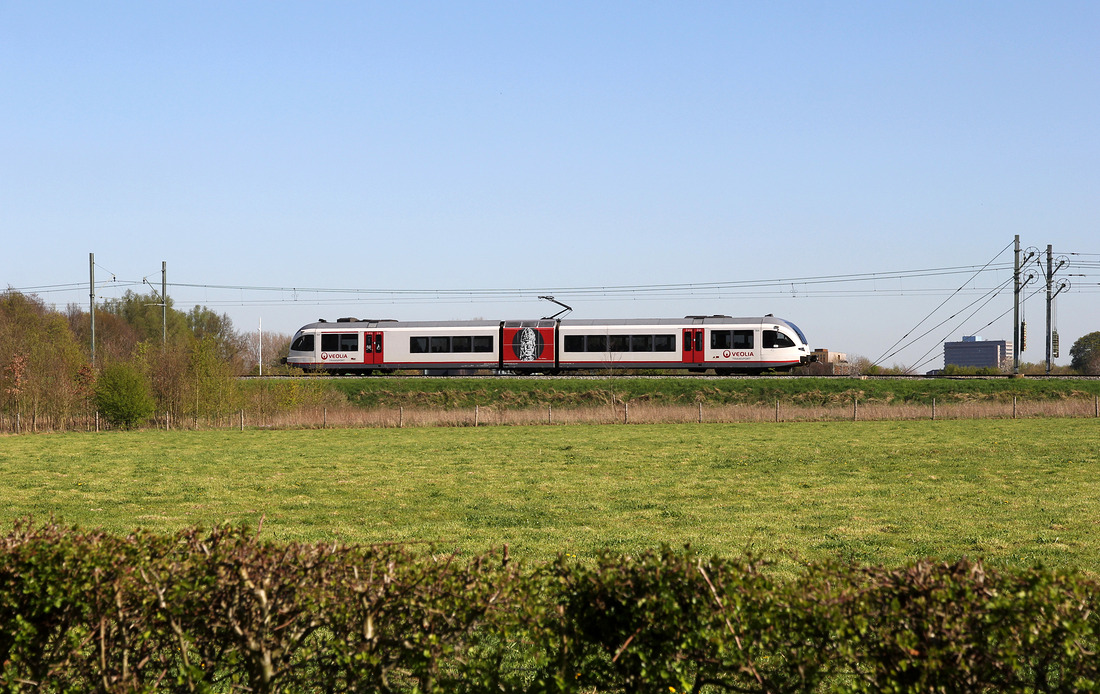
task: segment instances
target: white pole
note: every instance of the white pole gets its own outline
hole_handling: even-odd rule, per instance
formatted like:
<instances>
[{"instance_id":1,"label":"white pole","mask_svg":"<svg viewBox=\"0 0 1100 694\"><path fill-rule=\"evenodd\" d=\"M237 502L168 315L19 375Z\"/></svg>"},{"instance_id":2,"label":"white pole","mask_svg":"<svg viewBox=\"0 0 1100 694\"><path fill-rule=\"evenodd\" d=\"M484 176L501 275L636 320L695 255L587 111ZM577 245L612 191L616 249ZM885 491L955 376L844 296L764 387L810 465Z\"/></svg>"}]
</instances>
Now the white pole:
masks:
<instances>
[{"instance_id":1,"label":"white pole","mask_svg":"<svg viewBox=\"0 0 1100 694\"><path fill-rule=\"evenodd\" d=\"M262 376L262 316L259 319L259 342L258 346L259 364L259 375Z\"/></svg>"}]
</instances>

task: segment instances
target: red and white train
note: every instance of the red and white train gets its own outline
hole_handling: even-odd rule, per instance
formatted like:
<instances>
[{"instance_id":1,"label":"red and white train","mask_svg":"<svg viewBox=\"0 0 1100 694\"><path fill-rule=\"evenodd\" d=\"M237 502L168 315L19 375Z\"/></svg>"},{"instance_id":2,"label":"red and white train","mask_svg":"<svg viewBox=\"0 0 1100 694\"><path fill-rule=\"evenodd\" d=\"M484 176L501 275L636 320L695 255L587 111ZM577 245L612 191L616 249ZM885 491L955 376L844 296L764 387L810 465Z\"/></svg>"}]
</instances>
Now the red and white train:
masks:
<instances>
[{"instance_id":1,"label":"red and white train","mask_svg":"<svg viewBox=\"0 0 1100 694\"><path fill-rule=\"evenodd\" d=\"M810 361L810 350L803 332L793 323L769 314L763 317L693 316L677 319L566 320L562 319L516 320L426 321L411 322L342 318L334 322L321 321L304 326L295 334L285 363L311 371L360 375L406 369L445 372L476 370L519 373L556 373L564 371L611 369L672 369L702 372L713 368L717 374L756 373L768 370L784 371Z\"/></svg>"}]
</instances>

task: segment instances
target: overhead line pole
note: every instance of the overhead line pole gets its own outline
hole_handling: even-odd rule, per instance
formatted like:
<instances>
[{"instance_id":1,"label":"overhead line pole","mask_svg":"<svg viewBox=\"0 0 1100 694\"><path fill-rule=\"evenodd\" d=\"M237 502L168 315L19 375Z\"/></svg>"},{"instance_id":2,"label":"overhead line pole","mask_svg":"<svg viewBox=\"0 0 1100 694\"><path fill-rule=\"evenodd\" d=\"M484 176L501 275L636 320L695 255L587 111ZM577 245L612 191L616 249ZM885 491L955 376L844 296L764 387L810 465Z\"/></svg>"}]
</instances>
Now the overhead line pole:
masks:
<instances>
[{"instance_id":1,"label":"overhead line pole","mask_svg":"<svg viewBox=\"0 0 1100 694\"><path fill-rule=\"evenodd\" d=\"M90 318L91 334L90 355L93 368L95 364L95 285L94 262L94 253L89 253L90 291Z\"/></svg>"},{"instance_id":2,"label":"overhead line pole","mask_svg":"<svg viewBox=\"0 0 1100 694\"><path fill-rule=\"evenodd\" d=\"M1013 374L1019 374L1020 349L1020 322L1019 318L1020 306L1020 294L1021 290L1020 279L1020 239L1019 235L1015 235L1014 244L1014 322L1013 345Z\"/></svg>"},{"instance_id":3,"label":"overhead line pole","mask_svg":"<svg viewBox=\"0 0 1100 694\"><path fill-rule=\"evenodd\" d=\"M1048 243L1046 251L1046 319L1045 343L1046 373L1049 375L1052 369L1052 342L1051 338L1052 318L1052 300L1053 266L1052 245Z\"/></svg>"},{"instance_id":4,"label":"overhead line pole","mask_svg":"<svg viewBox=\"0 0 1100 694\"><path fill-rule=\"evenodd\" d=\"M166 332L167 310L166 276L166 261L162 261L162 293L161 297L162 313L162 345L166 346Z\"/></svg>"}]
</instances>

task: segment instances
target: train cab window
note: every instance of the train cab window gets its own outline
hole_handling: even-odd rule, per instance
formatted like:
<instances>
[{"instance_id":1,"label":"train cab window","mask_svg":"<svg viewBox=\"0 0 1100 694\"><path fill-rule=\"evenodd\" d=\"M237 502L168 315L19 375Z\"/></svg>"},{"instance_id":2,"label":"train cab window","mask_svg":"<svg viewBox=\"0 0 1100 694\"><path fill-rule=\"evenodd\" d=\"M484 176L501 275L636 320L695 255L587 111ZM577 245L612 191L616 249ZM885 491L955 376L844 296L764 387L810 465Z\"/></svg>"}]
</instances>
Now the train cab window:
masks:
<instances>
[{"instance_id":1,"label":"train cab window","mask_svg":"<svg viewBox=\"0 0 1100 694\"><path fill-rule=\"evenodd\" d=\"M653 347L656 352L676 352L676 339L675 335L653 335L654 344Z\"/></svg>"},{"instance_id":2,"label":"train cab window","mask_svg":"<svg viewBox=\"0 0 1100 694\"><path fill-rule=\"evenodd\" d=\"M762 335L763 345L764 348L784 348L796 346L793 340L788 336L782 332L771 330L765 330Z\"/></svg>"},{"instance_id":3,"label":"train cab window","mask_svg":"<svg viewBox=\"0 0 1100 694\"><path fill-rule=\"evenodd\" d=\"M446 353L451 351L450 344L450 337L442 336L434 336L430 338L430 353Z\"/></svg>"},{"instance_id":4,"label":"train cab window","mask_svg":"<svg viewBox=\"0 0 1100 694\"><path fill-rule=\"evenodd\" d=\"M423 353L428 353L429 341L429 337L410 337L410 353L418 354Z\"/></svg>"},{"instance_id":5,"label":"train cab window","mask_svg":"<svg viewBox=\"0 0 1100 694\"><path fill-rule=\"evenodd\" d=\"M633 335L631 338L631 351L636 352L653 352L653 335Z\"/></svg>"},{"instance_id":6,"label":"train cab window","mask_svg":"<svg viewBox=\"0 0 1100 694\"><path fill-rule=\"evenodd\" d=\"M472 340L471 336L453 336L451 342L451 351L455 352L468 353L472 351Z\"/></svg>"},{"instance_id":7,"label":"train cab window","mask_svg":"<svg viewBox=\"0 0 1100 694\"><path fill-rule=\"evenodd\" d=\"M293 343L290 348L291 351L309 352L313 352L315 348L315 338L314 334L305 334L298 337Z\"/></svg>"},{"instance_id":8,"label":"train cab window","mask_svg":"<svg viewBox=\"0 0 1100 694\"><path fill-rule=\"evenodd\" d=\"M358 345L359 337L358 333L324 333L321 337L321 350L327 352L352 352L358 350Z\"/></svg>"},{"instance_id":9,"label":"train cab window","mask_svg":"<svg viewBox=\"0 0 1100 694\"><path fill-rule=\"evenodd\" d=\"M472 343L472 351L476 353L491 353L493 350L493 336L474 336Z\"/></svg>"},{"instance_id":10,"label":"train cab window","mask_svg":"<svg viewBox=\"0 0 1100 694\"><path fill-rule=\"evenodd\" d=\"M607 335L589 335L586 339L586 347L585 351L590 352L598 352L602 353L607 351Z\"/></svg>"}]
</instances>

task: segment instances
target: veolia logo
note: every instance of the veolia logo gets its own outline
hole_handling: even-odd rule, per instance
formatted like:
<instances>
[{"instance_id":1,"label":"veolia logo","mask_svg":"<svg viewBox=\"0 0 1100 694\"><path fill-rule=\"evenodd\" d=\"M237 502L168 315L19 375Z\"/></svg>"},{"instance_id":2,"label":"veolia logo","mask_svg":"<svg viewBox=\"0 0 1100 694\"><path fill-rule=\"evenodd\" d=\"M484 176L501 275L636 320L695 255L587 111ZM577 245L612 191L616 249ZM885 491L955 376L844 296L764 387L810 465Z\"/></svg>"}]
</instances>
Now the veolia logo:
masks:
<instances>
[{"instance_id":1,"label":"veolia logo","mask_svg":"<svg viewBox=\"0 0 1100 694\"><path fill-rule=\"evenodd\" d=\"M537 360L542 353L544 348L544 341L540 332L530 327L526 327L516 332L512 343L513 351L517 358L522 361L532 361Z\"/></svg>"}]
</instances>

